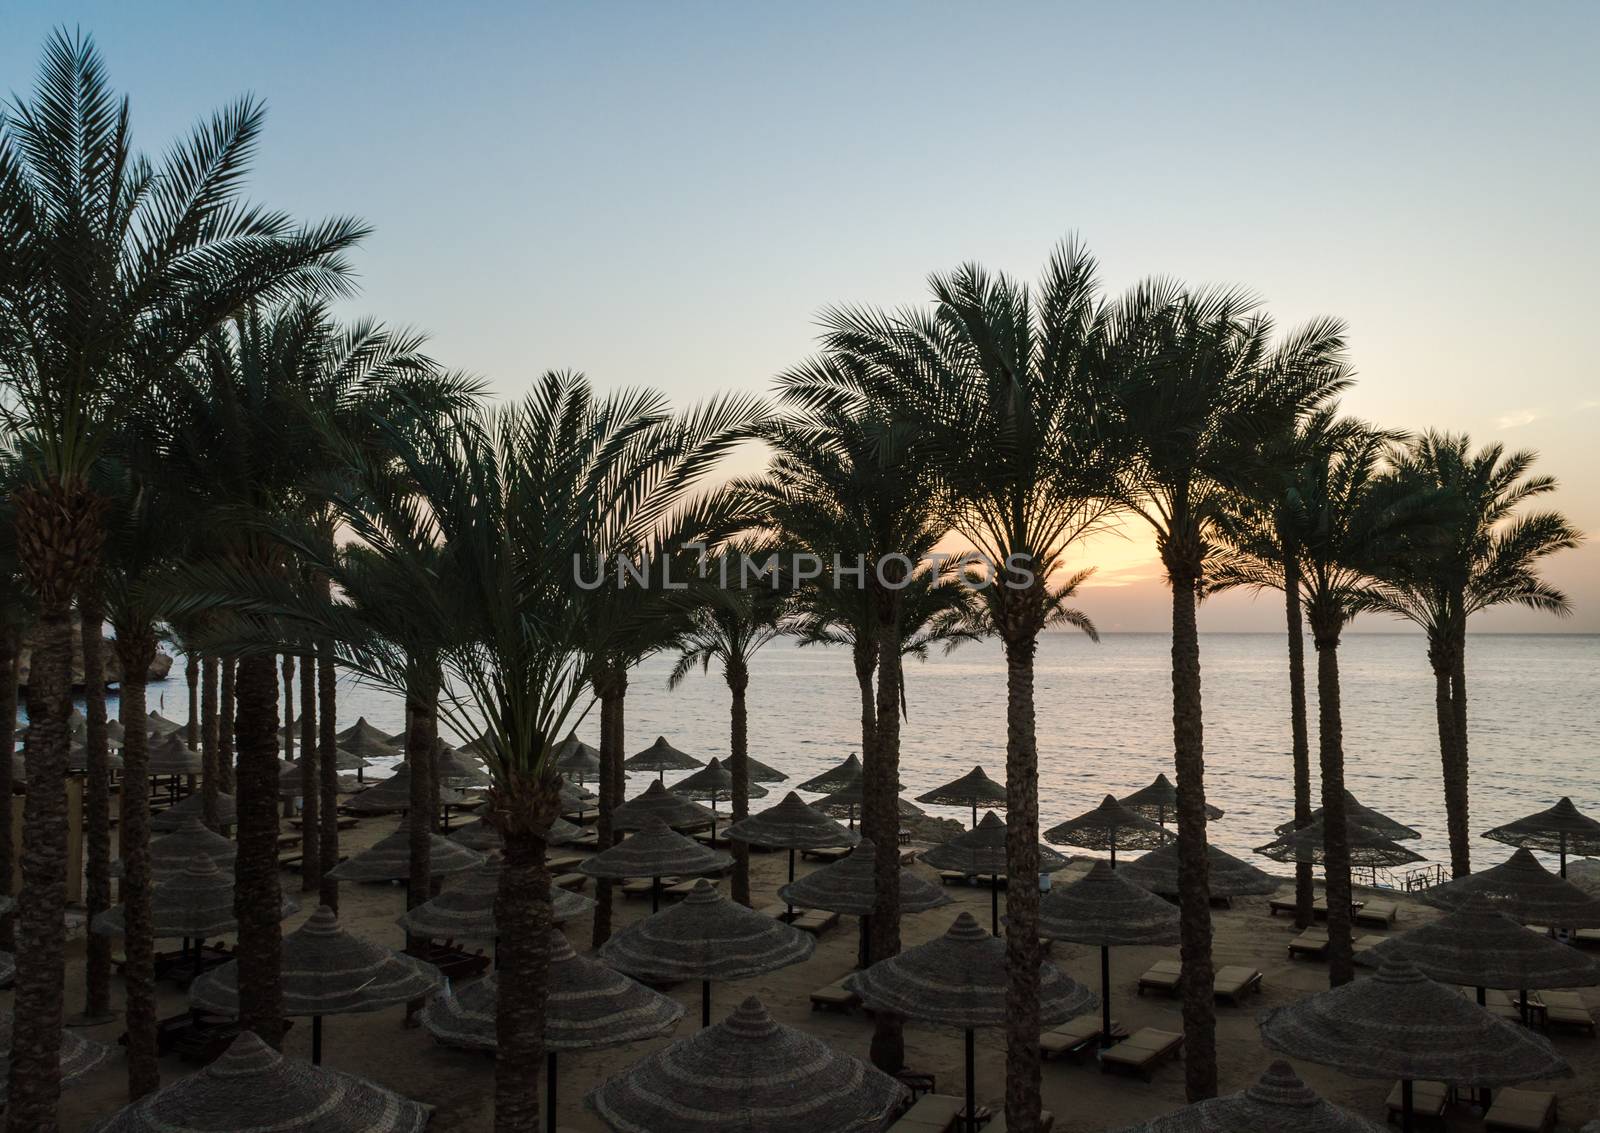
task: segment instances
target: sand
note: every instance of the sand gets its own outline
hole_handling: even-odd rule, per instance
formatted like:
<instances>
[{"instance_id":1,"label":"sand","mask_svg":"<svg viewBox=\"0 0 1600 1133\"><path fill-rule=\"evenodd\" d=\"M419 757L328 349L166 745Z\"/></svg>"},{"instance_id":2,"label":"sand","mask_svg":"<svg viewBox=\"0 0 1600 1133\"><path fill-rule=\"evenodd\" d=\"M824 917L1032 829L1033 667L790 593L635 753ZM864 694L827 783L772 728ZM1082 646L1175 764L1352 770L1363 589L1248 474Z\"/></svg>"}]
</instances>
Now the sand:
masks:
<instances>
[{"instance_id":1,"label":"sand","mask_svg":"<svg viewBox=\"0 0 1600 1133\"><path fill-rule=\"evenodd\" d=\"M440 1047L421 1028L405 1028L399 1008L368 1015L334 1017L324 1021L324 1066L358 1074L437 1107L433 1129L472 1132L492 1129L492 1057ZM1265 973L1263 992L1240 1007L1217 1005L1221 1091L1248 1086L1270 1061L1258 1038L1254 1016L1263 1007L1288 1003L1327 986L1325 964L1288 959L1291 919L1270 917L1266 897L1242 899L1214 915L1216 963L1249 964ZM844 917L807 962L760 977L713 987L713 1019L723 1018L747 993L760 996L779 1021L808 1029L844 1051L866 1058L872 1030L870 1017L810 1011L808 993L853 969L857 939L854 920ZM1183 1105L1183 1066L1169 1062L1150 1083L1119 1075L1102 1075L1091 1059L1085 1065L1048 1061L1043 1068L1043 1105L1057 1114L1057 1131L1114 1130ZM573 1132L605 1129L583 1105L584 1093L669 1041L671 1037L609 1050L563 1054L560 1061L558 1120ZM1176 948L1112 949L1113 1015L1126 1026L1182 1030L1178 1000L1135 993L1136 979L1154 960L1176 956ZM1580 1034L1556 1031L1552 1041L1578 1072L1574 1078L1543 1085L1559 1094L1561 1128L1574 1128L1595 1117L1600 1100L1600 1041ZM341 923L367 939L400 948L404 936L393 921L404 909L404 886L344 884L341 895ZM125 1062L117 1059L68 1089L61 1106L63 1130L84 1130L125 1102ZM961 1092L961 1044L958 1032L911 1023L906 1028L907 1066L936 1074L940 1092ZM1298 1064L1297 1070L1323 1095L1381 1122L1390 1081L1353 1079L1314 1065ZM902 933L907 947L942 933L962 908L989 924L988 890L957 885L947 889L955 904L904 919ZM979 1101L997 1109L1004 1103L1004 1041L999 1032L979 1032L977 1062ZM1099 992L1099 949L1056 943L1051 959L1075 978ZM752 854L752 881L758 907L772 899L785 874L787 855L781 852ZM345 850L363 848L394 829L395 819L366 819L342 837ZM82 937L68 944L68 1012L82 1006ZM689 1008L675 1035L685 1037L699 1026L699 986L689 983L669 990ZM158 985L160 1015L180 1014L187 1000L171 983ZM626 924L650 912L648 898L616 901L616 924ZM1396 932L1435 916L1432 910L1404 898ZM285 1042L286 1053L309 1058L310 1027L293 1026ZM586 916L565 926L578 951L588 951L591 924ZM169 1083L196 1068L171 1055L161 1062L162 1082ZM114 1043L121 1029L113 1023L84 1033ZM287 871L281 876L286 893L299 895L300 875ZM286 932L298 926L312 910L309 903L283 924ZM1055 877L1061 885L1080 875L1086 863ZM1600 1007L1600 988L1583 992L1590 1007Z\"/></svg>"}]
</instances>

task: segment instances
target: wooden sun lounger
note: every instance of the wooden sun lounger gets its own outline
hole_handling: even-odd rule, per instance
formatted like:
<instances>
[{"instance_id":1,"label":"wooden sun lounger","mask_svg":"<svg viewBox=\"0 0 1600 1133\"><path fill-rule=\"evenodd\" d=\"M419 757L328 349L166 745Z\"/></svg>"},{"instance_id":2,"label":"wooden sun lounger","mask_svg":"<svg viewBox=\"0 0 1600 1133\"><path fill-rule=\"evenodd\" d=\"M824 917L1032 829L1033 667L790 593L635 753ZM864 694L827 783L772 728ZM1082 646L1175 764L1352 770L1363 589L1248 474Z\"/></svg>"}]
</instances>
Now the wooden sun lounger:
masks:
<instances>
[{"instance_id":1,"label":"wooden sun lounger","mask_svg":"<svg viewBox=\"0 0 1600 1133\"><path fill-rule=\"evenodd\" d=\"M763 915L779 921L788 922L789 916L789 906L780 902L762 907L759 912ZM796 910L797 916L800 910Z\"/></svg>"},{"instance_id":2,"label":"wooden sun lounger","mask_svg":"<svg viewBox=\"0 0 1600 1133\"><path fill-rule=\"evenodd\" d=\"M1007 1133L1008 1127L1004 1113L1000 1112L984 1129L985 1133ZM1041 1133L1051 1133L1054 1126L1054 1115L1052 1111L1046 1110L1041 1110L1038 1128Z\"/></svg>"},{"instance_id":3,"label":"wooden sun lounger","mask_svg":"<svg viewBox=\"0 0 1600 1133\"><path fill-rule=\"evenodd\" d=\"M1444 1083L1418 1080L1413 1082L1413 1113L1415 1117L1441 1121L1448 1101L1449 1089ZM1398 1121L1403 1114L1402 1083L1396 1082L1385 1101L1390 1121Z\"/></svg>"},{"instance_id":4,"label":"wooden sun lounger","mask_svg":"<svg viewBox=\"0 0 1600 1133\"><path fill-rule=\"evenodd\" d=\"M1065 1057L1075 1062L1081 1061L1085 1055L1096 1047L1102 1035L1100 1016L1095 1012L1068 1021L1041 1033L1039 1042L1042 1058ZM1126 1037L1127 1032L1117 1021L1112 1022L1112 1037L1119 1040Z\"/></svg>"},{"instance_id":5,"label":"wooden sun lounger","mask_svg":"<svg viewBox=\"0 0 1600 1133\"><path fill-rule=\"evenodd\" d=\"M929 1093L923 1095L898 1119L889 1128L889 1133L947 1133L955 1128L964 1104L964 1099Z\"/></svg>"},{"instance_id":6,"label":"wooden sun lounger","mask_svg":"<svg viewBox=\"0 0 1600 1133\"><path fill-rule=\"evenodd\" d=\"M720 828L714 838L709 829L697 832L693 836L694 840L704 845L712 847L718 847L730 845L731 841Z\"/></svg>"},{"instance_id":7,"label":"wooden sun lounger","mask_svg":"<svg viewBox=\"0 0 1600 1133\"><path fill-rule=\"evenodd\" d=\"M806 849L801 851L802 858L830 863L839 860L848 855L851 850L847 847L822 847L820 848Z\"/></svg>"},{"instance_id":8,"label":"wooden sun lounger","mask_svg":"<svg viewBox=\"0 0 1600 1133\"><path fill-rule=\"evenodd\" d=\"M586 855L572 854L567 854L546 859L546 867L552 874L556 873L567 872L576 868L586 859Z\"/></svg>"},{"instance_id":9,"label":"wooden sun lounger","mask_svg":"<svg viewBox=\"0 0 1600 1133\"><path fill-rule=\"evenodd\" d=\"M1600 929L1588 928L1575 930L1570 937L1576 945L1583 946L1600 946Z\"/></svg>"},{"instance_id":10,"label":"wooden sun lounger","mask_svg":"<svg viewBox=\"0 0 1600 1133\"><path fill-rule=\"evenodd\" d=\"M1512 1088L1504 1088L1494 1093L1492 1103L1484 1119L1485 1129L1511 1130L1515 1133L1546 1133L1554 1127L1557 1117L1557 1098L1553 1093Z\"/></svg>"},{"instance_id":11,"label":"wooden sun lounger","mask_svg":"<svg viewBox=\"0 0 1600 1133\"><path fill-rule=\"evenodd\" d=\"M829 985L817 989L810 994L811 1010L831 1010L847 1013L861 1002L856 993L843 986L848 976L843 976Z\"/></svg>"},{"instance_id":12,"label":"wooden sun lounger","mask_svg":"<svg viewBox=\"0 0 1600 1133\"><path fill-rule=\"evenodd\" d=\"M622 895L626 897L646 897L650 896L655 886L655 881L650 878L631 878L626 880L618 887ZM675 877L664 877L659 879L663 890L679 883L682 879Z\"/></svg>"},{"instance_id":13,"label":"wooden sun lounger","mask_svg":"<svg viewBox=\"0 0 1600 1133\"><path fill-rule=\"evenodd\" d=\"M1216 998L1225 1000L1231 1004L1238 1006L1251 992L1259 992L1264 976L1260 970L1241 965L1226 965L1216 970L1214 980L1214 994Z\"/></svg>"},{"instance_id":14,"label":"wooden sun lounger","mask_svg":"<svg viewBox=\"0 0 1600 1133\"><path fill-rule=\"evenodd\" d=\"M1353 942L1353 954L1358 956L1368 949L1384 942L1386 938L1382 936L1367 934L1355 938Z\"/></svg>"},{"instance_id":15,"label":"wooden sun lounger","mask_svg":"<svg viewBox=\"0 0 1600 1133\"><path fill-rule=\"evenodd\" d=\"M566 873L553 877L552 885L575 892L580 891L586 887L589 879L588 875L580 873Z\"/></svg>"},{"instance_id":16,"label":"wooden sun lounger","mask_svg":"<svg viewBox=\"0 0 1600 1133\"><path fill-rule=\"evenodd\" d=\"M1288 954L1291 959L1304 958L1315 960L1325 959L1329 948L1329 939L1327 929L1320 927L1311 927L1304 930L1288 943Z\"/></svg>"},{"instance_id":17,"label":"wooden sun lounger","mask_svg":"<svg viewBox=\"0 0 1600 1133\"><path fill-rule=\"evenodd\" d=\"M1571 991L1544 990L1538 994L1544 1006L1546 1024L1572 1027L1585 1030L1592 1036L1597 1034L1596 1021L1579 992Z\"/></svg>"},{"instance_id":18,"label":"wooden sun lounger","mask_svg":"<svg viewBox=\"0 0 1600 1133\"><path fill-rule=\"evenodd\" d=\"M1355 908L1354 919L1356 923L1380 926L1384 928L1394 927L1399 915L1399 907L1396 902L1385 900L1374 900Z\"/></svg>"},{"instance_id":19,"label":"wooden sun lounger","mask_svg":"<svg viewBox=\"0 0 1600 1133\"><path fill-rule=\"evenodd\" d=\"M677 882L669 886L664 887L663 894L675 897L684 897L693 891L700 879L691 877ZM718 884L715 880L710 883L715 888Z\"/></svg>"},{"instance_id":20,"label":"wooden sun lounger","mask_svg":"<svg viewBox=\"0 0 1600 1133\"><path fill-rule=\"evenodd\" d=\"M822 910L801 910L790 924L793 928L819 936L839 923L839 913Z\"/></svg>"},{"instance_id":21,"label":"wooden sun lounger","mask_svg":"<svg viewBox=\"0 0 1600 1133\"><path fill-rule=\"evenodd\" d=\"M1140 996L1147 990L1160 991L1170 995L1176 993L1181 980L1181 962L1177 960L1160 960L1138 978L1137 992Z\"/></svg>"},{"instance_id":22,"label":"wooden sun lounger","mask_svg":"<svg viewBox=\"0 0 1600 1133\"><path fill-rule=\"evenodd\" d=\"M1181 1033L1145 1027L1136 1031L1121 1043L1100 1052L1100 1064L1103 1073L1115 1069L1137 1073L1148 1081L1161 1064L1180 1055L1184 1039Z\"/></svg>"}]
</instances>

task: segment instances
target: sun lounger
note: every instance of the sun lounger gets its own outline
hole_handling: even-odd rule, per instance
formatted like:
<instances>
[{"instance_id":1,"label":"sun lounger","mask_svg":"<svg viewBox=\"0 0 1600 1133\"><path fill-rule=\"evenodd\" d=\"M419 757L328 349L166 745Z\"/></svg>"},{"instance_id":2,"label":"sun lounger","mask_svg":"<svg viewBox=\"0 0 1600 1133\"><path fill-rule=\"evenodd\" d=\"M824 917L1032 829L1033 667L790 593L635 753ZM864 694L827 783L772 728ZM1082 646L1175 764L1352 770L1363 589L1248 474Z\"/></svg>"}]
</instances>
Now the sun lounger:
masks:
<instances>
[{"instance_id":1,"label":"sun lounger","mask_svg":"<svg viewBox=\"0 0 1600 1133\"><path fill-rule=\"evenodd\" d=\"M1495 1092L1492 1103L1484 1119L1485 1129L1511 1130L1517 1133L1545 1133L1554 1127L1557 1115L1557 1098L1553 1093L1512 1088L1505 1088Z\"/></svg>"},{"instance_id":2,"label":"sun lounger","mask_svg":"<svg viewBox=\"0 0 1600 1133\"><path fill-rule=\"evenodd\" d=\"M850 847L823 847L819 848L807 849L801 851L802 858L829 863L840 860L849 854Z\"/></svg>"},{"instance_id":3,"label":"sun lounger","mask_svg":"<svg viewBox=\"0 0 1600 1133\"><path fill-rule=\"evenodd\" d=\"M1288 898L1274 898L1269 901L1269 915L1274 916L1281 912L1293 915L1297 909L1297 903L1294 897Z\"/></svg>"},{"instance_id":4,"label":"sun lounger","mask_svg":"<svg viewBox=\"0 0 1600 1133\"><path fill-rule=\"evenodd\" d=\"M1353 939L1353 953L1357 956L1361 955L1364 951L1384 942L1387 938L1377 935L1367 934Z\"/></svg>"},{"instance_id":5,"label":"sun lounger","mask_svg":"<svg viewBox=\"0 0 1600 1133\"><path fill-rule=\"evenodd\" d=\"M947 1133L955 1127L964 1104L964 1099L949 1096L929 1093L922 1096L889 1128L889 1133Z\"/></svg>"},{"instance_id":6,"label":"sun lounger","mask_svg":"<svg viewBox=\"0 0 1600 1133\"><path fill-rule=\"evenodd\" d=\"M972 877L964 872L951 870L939 870L938 875L941 883L946 885L959 884L971 884Z\"/></svg>"},{"instance_id":7,"label":"sun lounger","mask_svg":"<svg viewBox=\"0 0 1600 1133\"><path fill-rule=\"evenodd\" d=\"M849 976L843 976L832 983L812 992L810 998L812 1010L833 1010L847 1013L861 1002L855 992L844 987L844 980Z\"/></svg>"},{"instance_id":8,"label":"sun lounger","mask_svg":"<svg viewBox=\"0 0 1600 1133\"><path fill-rule=\"evenodd\" d=\"M1102 1073L1114 1069L1136 1073L1148 1080L1163 1062L1179 1056L1183 1045L1183 1034L1146 1027L1136 1031L1120 1044L1100 1051L1100 1060Z\"/></svg>"},{"instance_id":9,"label":"sun lounger","mask_svg":"<svg viewBox=\"0 0 1600 1133\"><path fill-rule=\"evenodd\" d=\"M1572 934L1572 941L1579 946L1600 946L1600 929L1589 928L1575 930Z\"/></svg>"},{"instance_id":10,"label":"sun lounger","mask_svg":"<svg viewBox=\"0 0 1600 1133\"><path fill-rule=\"evenodd\" d=\"M790 924L796 929L819 936L836 925L840 914L823 910L802 910Z\"/></svg>"},{"instance_id":11,"label":"sun lounger","mask_svg":"<svg viewBox=\"0 0 1600 1133\"><path fill-rule=\"evenodd\" d=\"M1437 1121L1442 1120L1448 1099L1449 1089L1444 1083L1418 1080L1413 1082L1413 1100L1412 1107L1414 1116ZM1402 1084L1397 1082L1391 1090L1386 1100L1387 1111L1391 1120L1398 1120L1403 1114Z\"/></svg>"},{"instance_id":12,"label":"sun lounger","mask_svg":"<svg viewBox=\"0 0 1600 1133\"><path fill-rule=\"evenodd\" d=\"M580 873L566 873L555 876L552 881L552 885L575 892L581 891L586 886L589 879L588 875Z\"/></svg>"},{"instance_id":13,"label":"sun lounger","mask_svg":"<svg viewBox=\"0 0 1600 1133\"><path fill-rule=\"evenodd\" d=\"M1355 910L1354 919L1357 923L1380 926L1386 928L1392 927L1398 918L1399 908L1396 902L1385 900L1375 900L1361 905Z\"/></svg>"},{"instance_id":14,"label":"sun lounger","mask_svg":"<svg viewBox=\"0 0 1600 1133\"><path fill-rule=\"evenodd\" d=\"M1290 959L1301 958L1316 960L1325 959L1329 946L1328 929L1320 927L1311 927L1304 930L1288 943L1288 952Z\"/></svg>"},{"instance_id":15,"label":"sun lounger","mask_svg":"<svg viewBox=\"0 0 1600 1133\"><path fill-rule=\"evenodd\" d=\"M655 879L647 878L629 878L622 882L619 888L622 895L626 897L635 897L650 896L655 886ZM664 890L680 883L681 879L674 876L660 878L659 881Z\"/></svg>"},{"instance_id":16,"label":"sun lounger","mask_svg":"<svg viewBox=\"0 0 1600 1133\"><path fill-rule=\"evenodd\" d=\"M758 912L775 920L787 922L789 914L789 906L780 902L762 907Z\"/></svg>"},{"instance_id":17,"label":"sun lounger","mask_svg":"<svg viewBox=\"0 0 1600 1133\"><path fill-rule=\"evenodd\" d=\"M1170 995L1176 993L1181 979L1181 962L1177 960L1162 960L1155 964L1138 978L1137 991L1141 996L1146 990L1160 991Z\"/></svg>"},{"instance_id":18,"label":"sun lounger","mask_svg":"<svg viewBox=\"0 0 1600 1133\"><path fill-rule=\"evenodd\" d=\"M1216 998L1225 1000L1231 1004L1238 1005L1250 993L1259 991L1264 976L1259 970L1241 965L1226 965L1216 970L1214 978L1214 994Z\"/></svg>"},{"instance_id":19,"label":"sun lounger","mask_svg":"<svg viewBox=\"0 0 1600 1133\"><path fill-rule=\"evenodd\" d=\"M984 1133L1007 1133L1008 1128L1005 1116L1001 1111L984 1129ZM1038 1128L1041 1133L1051 1133L1054 1125L1054 1116L1052 1111L1046 1110L1041 1110Z\"/></svg>"},{"instance_id":20,"label":"sun lounger","mask_svg":"<svg viewBox=\"0 0 1600 1133\"><path fill-rule=\"evenodd\" d=\"M1592 1035L1597 1034L1595 1018L1577 991L1564 991L1546 990L1539 993L1544 1006L1547 1025L1559 1025L1587 1030Z\"/></svg>"},{"instance_id":21,"label":"sun lounger","mask_svg":"<svg viewBox=\"0 0 1600 1133\"><path fill-rule=\"evenodd\" d=\"M1096 1047L1102 1035L1101 1019L1097 1012L1072 1019L1040 1034L1040 1054L1046 1059L1065 1057L1076 1062L1082 1060L1083 1056ZM1112 1037L1118 1039L1126 1037L1126 1032L1118 1022L1112 1021Z\"/></svg>"},{"instance_id":22,"label":"sun lounger","mask_svg":"<svg viewBox=\"0 0 1600 1133\"><path fill-rule=\"evenodd\" d=\"M701 879L691 877L677 882L663 889L663 894L677 897L687 896L693 890ZM712 880L711 884L716 888L717 882Z\"/></svg>"},{"instance_id":23,"label":"sun lounger","mask_svg":"<svg viewBox=\"0 0 1600 1133\"><path fill-rule=\"evenodd\" d=\"M586 855L572 854L565 854L547 859L546 865L551 873L557 873L570 871L576 868L586 859Z\"/></svg>"}]
</instances>

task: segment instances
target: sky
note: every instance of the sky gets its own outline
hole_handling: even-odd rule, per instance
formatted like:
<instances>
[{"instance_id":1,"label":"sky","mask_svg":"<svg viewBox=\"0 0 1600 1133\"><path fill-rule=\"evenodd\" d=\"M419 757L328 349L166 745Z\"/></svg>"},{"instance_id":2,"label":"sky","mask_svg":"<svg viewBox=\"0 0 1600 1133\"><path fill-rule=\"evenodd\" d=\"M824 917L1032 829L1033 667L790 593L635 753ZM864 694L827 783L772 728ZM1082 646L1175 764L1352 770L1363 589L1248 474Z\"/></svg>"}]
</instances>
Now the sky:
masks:
<instances>
[{"instance_id":1,"label":"sky","mask_svg":"<svg viewBox=\"0 0 1600 1133\"><path fill-rule=\"evenodd\" d=\"M512 398L545 369L583 369L601 388L650 385L684 406L720 391L759 390L814 350L819 310L843 302L891 307L926 302L928 274L971 261L1034 279L1055 242L1075 233L1095 251L1112 292L1152 275L1250 287L1283 328L1322 314L1346 319L1358 384L1343 400L1347 410L1390 428L1465 431L1477 442L1533 449L1563 487L1550 501L1586 532L1600 531L1600 390L1591 342L1600 234L1600 153L1593 126L1600 111L1600 5L1277 4L609 3L5 3L0 6L0 88L26 93L46 35L63 24L94 34L116 86L130 94L137 140L158 152L205 114L248 92L266 100L270 118L249 187L254 198L308 219L353 213L376 229L358 255L361 292L347 310L427 331L432 355ZM1171 623L1149 536L1130 527L1082 547L1074 564L1098 567L1080 602L1104 630L1160 631ZM1505 632L1600 632L1600 551L1591 543L1551 560L1546 574L1574 600L1570 619L1510 609L1480 616L1474 629ZM1280 599L1214 598L1201 611L1204 631L1279 631ZM1403 628L1368 617L1354 631Z\"/></svg>"}]
</instances>

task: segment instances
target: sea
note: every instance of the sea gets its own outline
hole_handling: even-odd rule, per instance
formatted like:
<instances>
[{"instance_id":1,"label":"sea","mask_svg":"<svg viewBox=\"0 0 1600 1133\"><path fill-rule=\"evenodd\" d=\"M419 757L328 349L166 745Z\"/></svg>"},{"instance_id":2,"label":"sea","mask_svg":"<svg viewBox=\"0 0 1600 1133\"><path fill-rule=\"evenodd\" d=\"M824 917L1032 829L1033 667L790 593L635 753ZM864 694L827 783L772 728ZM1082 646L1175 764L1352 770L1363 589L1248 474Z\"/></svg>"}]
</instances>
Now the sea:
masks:
<instances>
[{"instance_id":1,"label":"sea","mask_svg":"<svg viewBox=\"0 0 1600 1133\"><path fill-rule=\"evenodd\" d=\"M1470 635L1467 654L1470 723L1471 829L1478 833L1571 796L1579 809L1600 817L1600 635ZM1047 633L1040 640L1035 679L1042 829L1090 809L1107 794L1124 795L1173 770L1169 637L1163 634L1107 634L1097 643L1077 633ZM1201 634L1207 799L1225 813L1209 825L1212 842L1271 871L1293 870L1252 854L1293 811L1286 645L1281 634ZM1431 863L1449 862L1431 674L1419 634L1347 634L1340 651L1346 784L1359 800L1417 829L1423 837L1408 844ZM989 640L905 664L906 716L902 727L901 776L907 799L981 765L996 781L1004 778L1006 686L1001 645ZM748 698L750 754L802 781L860 750L859 699L847 650L777 641L753 660ZM660 735L699 759L728 756L730 694L715 666L668 689L671 655L643 662L632 674L626 708L626 751L638 752ZM339 690L339 727L363 717L388 732L401 729L404 708L394 694L346 679ZM186 719L187 698L179 662L168 681L150 685L150 703L174 719ZM1315 656L1307 643L1313 776L1316 766ZM1474 864L1503 860L1505 847L1474 837ZM580 738L598 742L598 711L592 708L576 725ZM751 804L756 811L784 797L782 785ZM928 812L969 821L964 809L929 806ZM635 775L628 794L644 789L649 776Z\"/></svg>"}]
</instances>

